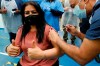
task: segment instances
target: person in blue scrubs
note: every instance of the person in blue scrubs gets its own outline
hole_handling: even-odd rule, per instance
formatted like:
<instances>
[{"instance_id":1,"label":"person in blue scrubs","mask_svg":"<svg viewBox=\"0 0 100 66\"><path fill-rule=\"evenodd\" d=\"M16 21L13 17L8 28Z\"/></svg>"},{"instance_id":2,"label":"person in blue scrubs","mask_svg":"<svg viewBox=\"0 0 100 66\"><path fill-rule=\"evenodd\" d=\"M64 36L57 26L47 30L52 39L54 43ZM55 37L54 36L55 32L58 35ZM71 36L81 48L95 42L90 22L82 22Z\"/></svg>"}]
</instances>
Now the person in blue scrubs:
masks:
<instances>
[{"instance_id":1,"label":"person in blue scrubs","mask_svg":"<svg viewBox=\"0 0 100 66\"><path fill-rule=\"evenodd\" d=\"M51 26L57 31L61 30L60 29L59 24L59 20L62 15L64 11L62 4L60 1L61 0L43 0L40 5L43 10L45 14L45 19L47 23Z\"/></svg>"}]
</instances>

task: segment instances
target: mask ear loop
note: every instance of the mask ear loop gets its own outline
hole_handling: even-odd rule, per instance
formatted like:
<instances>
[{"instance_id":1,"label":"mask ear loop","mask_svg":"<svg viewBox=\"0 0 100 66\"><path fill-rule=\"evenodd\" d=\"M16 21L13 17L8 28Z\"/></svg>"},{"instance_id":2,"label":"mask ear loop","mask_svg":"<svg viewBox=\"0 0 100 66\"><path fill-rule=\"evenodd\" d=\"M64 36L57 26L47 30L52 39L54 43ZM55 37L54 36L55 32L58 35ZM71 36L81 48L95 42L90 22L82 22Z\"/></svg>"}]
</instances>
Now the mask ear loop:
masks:
<instances>
[{"instance_id":1,"label":"mask ear loop","mask_svg":"<svg viewBox=\"0 0 100 66\"><path fill-rule=\"evenodd\" d=\"M86 2L84 8L85 10L86 8Z\"/></svg>"},{"instance_id":2,"label":"mask ear loop","mask_svg":"<svg viewBox=\"0 0 100 66\"><path fill-rule=\"evenodd\" d=\"M78 4L77 5L79 5L79 3L83 0L79 0Z\"/></svg>"},{"instance_id":3,"label":"mask ear loop","mask_svg":"<svg viewBox=\"0 0 100 66\"><path fill-rule=\"evenodd\" d=\"M90 0L87 0L85 3L84 9L86 9L86 3Z\"/></svg>"},{"instance_id":4,"label":"mask ear loop","mask_svg":"<svg viewBox=\"0 0 100 66\"><path fill-rule=\"evenodd\" d=\"M77 5L79 6L79 3L82 1L80 0L79 1ZM74 9L75 9L75 8L74 7ZM73 12L73 9L72 10Z\"/></svg>"},{"instance_id":5,"label":"mask ear loop","mask_svg":"<svg viewBox=\"0 0 100 66\"><path fill-rule=\"evenodd\" d=\"M84 9L86 9L86 3L90 0L87 0L85 3ZM78 6L79 4L79 3L83 0L79 0Z\"/></svg>"}]
</instances>

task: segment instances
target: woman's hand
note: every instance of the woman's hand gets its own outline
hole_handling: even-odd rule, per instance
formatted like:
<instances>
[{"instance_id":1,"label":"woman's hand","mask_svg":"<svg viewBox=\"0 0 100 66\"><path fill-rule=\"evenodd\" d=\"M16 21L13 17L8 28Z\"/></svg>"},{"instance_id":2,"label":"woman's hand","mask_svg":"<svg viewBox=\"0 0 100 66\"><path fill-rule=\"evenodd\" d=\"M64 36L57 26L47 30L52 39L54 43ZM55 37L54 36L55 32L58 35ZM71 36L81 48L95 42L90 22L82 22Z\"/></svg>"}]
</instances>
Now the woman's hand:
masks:
<instances>
[{"instance_id":1,"label":"woman's hand","mask_svg":"<svg viewBox=\"0 0 100 66\"><path fill-rule=\"evenodd\" d=\"M37 46L35 41L33 39L32 45L33 43L32 48L28 48L28 56L31 60L34 59L43 59L44 57L43 51Z\"/></svg>"},{"instance_id":2,"label":"woman's hand","mask_svg":"<svg viewBox=\"0 0 100 66\"><path fill-rule=\"evenodd\" d=\"M17 46L15 46L15 40L12 40L12 44L9 45L6 49L7 52L9 56L13 56L14 57L19 55L20 53L20 48Z\"/></svg>"}]
</instances>

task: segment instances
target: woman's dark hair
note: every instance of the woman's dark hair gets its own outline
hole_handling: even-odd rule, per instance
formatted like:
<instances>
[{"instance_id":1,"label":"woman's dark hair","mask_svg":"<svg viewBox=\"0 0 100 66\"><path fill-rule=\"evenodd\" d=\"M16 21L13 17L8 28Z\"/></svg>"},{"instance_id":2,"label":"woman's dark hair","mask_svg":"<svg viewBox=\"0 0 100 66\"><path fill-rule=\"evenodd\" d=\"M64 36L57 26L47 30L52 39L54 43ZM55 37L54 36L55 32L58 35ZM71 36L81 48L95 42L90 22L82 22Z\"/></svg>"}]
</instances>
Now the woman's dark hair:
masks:
<instances>
[{"instance_id":1,"label":"woman's dark hair","mask_svg":"<svg viewBox=\"0 0 100 66\"><path fill-rule=\"evenodd\" d=\"M29 1L25 3L22 5L21 13L22 17L22 22L23 26L22 31L21 40L21 42L24 37L25 39L25 37L30 30L31 28L32 27L26 24L25 23L25 16L24 15L25 11L25 7L29 5L31 5L35 7L37 12L39 13L39 18L40 16L39 20L39 24L37 25L36 26L37 31L36 36L38 40L38 44L39 43L43 41L45 28L46 22L44 17L44 13L41 8L39 4L35 2L31 1Z\"/></svg>"}]
</instances>

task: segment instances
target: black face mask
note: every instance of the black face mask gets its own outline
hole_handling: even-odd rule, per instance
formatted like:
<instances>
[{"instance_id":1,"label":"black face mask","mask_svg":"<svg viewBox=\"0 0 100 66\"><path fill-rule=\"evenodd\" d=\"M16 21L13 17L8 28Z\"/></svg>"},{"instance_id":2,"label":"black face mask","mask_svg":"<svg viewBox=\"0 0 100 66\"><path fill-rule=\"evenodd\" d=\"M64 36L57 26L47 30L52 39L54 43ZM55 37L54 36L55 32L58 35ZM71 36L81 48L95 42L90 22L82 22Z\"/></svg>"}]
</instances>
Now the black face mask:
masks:
<instances>
[{"instance_id":1,"label":"black face mask","mask_svg":"<svg viewBox=\"0 0 100 66\"><path fill-rule=\"evenodd\" d=\"M38 25L39 21L39 15L30 15L26 17L25 18L25 24L30 25Z\"/></svg>"}]
</instances>

